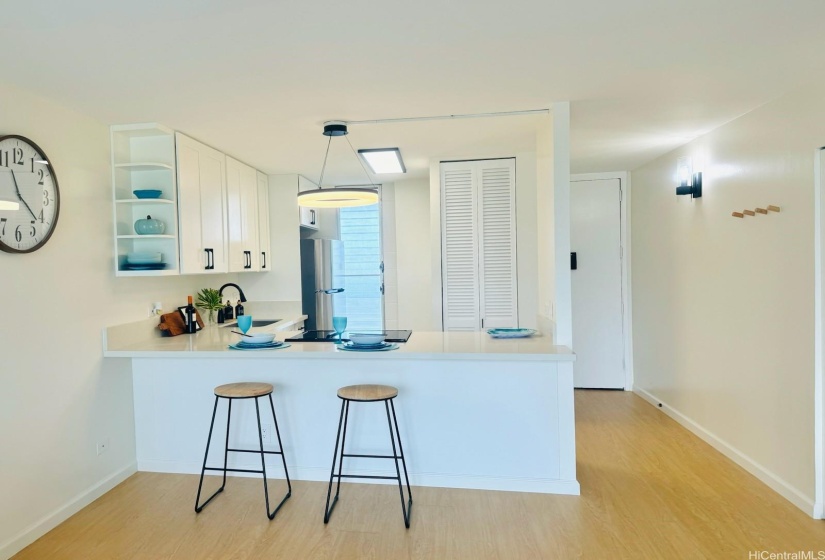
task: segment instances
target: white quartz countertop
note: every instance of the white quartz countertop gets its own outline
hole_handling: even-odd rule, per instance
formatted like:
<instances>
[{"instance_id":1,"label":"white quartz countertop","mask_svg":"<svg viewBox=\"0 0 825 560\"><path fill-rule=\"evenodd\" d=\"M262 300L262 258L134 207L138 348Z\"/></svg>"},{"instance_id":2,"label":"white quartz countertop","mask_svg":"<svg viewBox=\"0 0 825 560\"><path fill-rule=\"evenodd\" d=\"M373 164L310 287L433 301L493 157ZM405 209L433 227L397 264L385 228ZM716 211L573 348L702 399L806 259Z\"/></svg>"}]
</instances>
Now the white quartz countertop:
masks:
<instances>
[{"instance_id":1,"label":"white quartz countertop","mask_svg":"<svg viewBox=\"0 0 825 560\"><path fill-rule=\"evenodd\" d=\"M575 354L567 347L553 345L551 338L540 335L522 339L493 339L485 332L430 332L414 331L408 342L400 344L398 350L379 352L351 352L338 349L335 344L327 342L291 342L289 348L241 351L228 348L229 344L237 342L241 337L231 333L232 329L213 325L195 334L186 334L173 337L149 337L137 336L132 340L125 336L107 337L104 341L104 357L144 358L205 358L260 359L431 359L530 361L575 361ZM281 340L294 336L299 332L273 329L269 326L249 331L266 332L276 331L276 339Z\"/></svg>"}]
</instances>

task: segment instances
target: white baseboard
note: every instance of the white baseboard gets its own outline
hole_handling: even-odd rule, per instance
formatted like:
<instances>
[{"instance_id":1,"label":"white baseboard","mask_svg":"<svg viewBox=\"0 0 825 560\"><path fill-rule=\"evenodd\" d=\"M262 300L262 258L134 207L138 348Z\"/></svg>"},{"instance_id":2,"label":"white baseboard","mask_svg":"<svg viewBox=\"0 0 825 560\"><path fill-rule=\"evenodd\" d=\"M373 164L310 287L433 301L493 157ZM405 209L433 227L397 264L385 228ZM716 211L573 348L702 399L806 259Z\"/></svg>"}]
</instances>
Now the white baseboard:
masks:
<instances>
[{"instance_id":1,"label":"white baseboard","mask_svg":"<svg viewBox=\"0 0 825 560\"><path fill-rule=\"evenodd\" d=\"M410 473L410 483L415 486L488 490L576 495L580 495L580 486L576 480L528 478L512 478L432 473ZM157 461L138 461L138 471L184 474L201 474L201 464L195 463ZM288 465L291 480L296 480L329 482L330 468L316 467L304 467ZM379 471L359 469L352 469L350 474L369 475L393 475L388 471ZM272 472L267 467L267 477L275 479L283 478L281 466L273 464ZM366 480L352 479L347 482L379 484L396 484L391 480ZM261 464L239 462L229 466L234 468L259 469ZM260 474L240 473L228 473L229 476L239 476L258 477Z\"/></svg>"},{"instance_id":2,"label":"white baseboard","mask_svg":"<svg viewBox=\"0 0 825 560\"><path fill-rule=\"evenodd\" d=\"M23 530L20 534L0 545L0 558L6 560L36 540L122 482L137 471L137 466L133 463L115 473L93 486L85 490L60 507Z\"/></svg>"},{"instance_id":3,"label":"white baseboard","mask_svg":"<svg viewBox=\"0 0 825 560\"><path fill-rule=\"evenodd\" d=\"M813 516L816 519L825 519L825 504L821 503L814 503Z\"/></svg>"},{"instance_id":4,"label":"white baseboard","mask_svg":"<svg viewBox=\"0 0 825 560\"><path fill-rule=\"evenodd\" d=\"M644 389L634 386L633 392L661 410L670 417L737 464L806 513L817 519L822 517L822 504L815 504L813 500L771 471L697 423Z\"/></svg>"}]
</instances>

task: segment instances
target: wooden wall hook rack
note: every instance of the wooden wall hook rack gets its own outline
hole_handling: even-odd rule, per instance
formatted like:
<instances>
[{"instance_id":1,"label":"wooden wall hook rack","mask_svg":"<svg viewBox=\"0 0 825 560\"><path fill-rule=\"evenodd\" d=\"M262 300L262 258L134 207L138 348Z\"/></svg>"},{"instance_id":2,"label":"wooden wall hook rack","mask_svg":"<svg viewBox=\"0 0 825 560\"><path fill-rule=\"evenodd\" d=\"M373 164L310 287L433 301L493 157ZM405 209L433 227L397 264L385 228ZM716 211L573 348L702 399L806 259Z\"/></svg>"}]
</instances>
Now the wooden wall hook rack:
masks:
<instances>
[{"instance_id":1,"label":"wooden wall hook rack","mask_svg":"<svg viewBox=\"0 0 825 560\"><path fill-rule=\"evenodd\" d=\"M733 213L732 211L732 216L738 218L744 218L744 214L739 212L734 211Z\"/></svg>"},{"instance_id":2,"label":"wooden wall hook rack","mask_svg":"<svg viewBox=\"0 0 825 560\"><path fill-rule=\"evenodd\" d=\"M777 213L781 211L780 206L770 205L766 208L770 211L777 212Z\"/></svg>"},{"instance_id":3,"label":"wooden wall hook rack","mask_svg":"<svg viewBox=\"0 0 825 560\"><path fill-rule=\"evenodd\" d=\"M766 209L762 208L757 208L755 209L756 213L766 215L768 214L768 211Z\"/></svg>"},{"instance_id":4,"label":"wooden wall hook rack","mask_svg":"<svg viewBox=\"0 0 825 560\"><path fill-rule=\"evenodd\" d=\"M743 209L743 213L748 216L755 216L755 212L750 210L746 210L748 209L744 210Z\"/></svg>"}]
</instances>

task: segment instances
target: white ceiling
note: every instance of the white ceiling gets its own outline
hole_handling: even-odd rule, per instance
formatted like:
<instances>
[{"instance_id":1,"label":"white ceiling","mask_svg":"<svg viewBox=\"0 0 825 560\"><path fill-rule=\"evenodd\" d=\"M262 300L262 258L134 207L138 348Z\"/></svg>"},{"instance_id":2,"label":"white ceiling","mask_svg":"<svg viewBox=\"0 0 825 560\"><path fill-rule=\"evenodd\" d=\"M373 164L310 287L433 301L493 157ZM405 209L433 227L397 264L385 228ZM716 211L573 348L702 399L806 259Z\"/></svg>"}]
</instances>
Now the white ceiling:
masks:
<instances>
[{"instance_id":1,"label":"white ceiling","mask_svg":"<svg viewBox=\"0 0 825 560\"><path fill-rule=\"evenodd\" d=\"M815 78L823 66L825 3L820 0L765 1L741 0L585 0L550 2L543 0L471 0L395 2L368 0L327 1L201 0L41 0L23 3L0 0L0 75L4 81L51 98L110 123L156 121L185 132L267 172L299 172L317 179L327 139L320 134L322 122L331 119L354 120L546 108L556 101L572 101L573 172L632 169ZM411 176L425 174L429 157L532 149L540 117L353 126L349 137L356 148L400 146ZM364 181L344 141L334 141L330 168L333 183Z\"/></svg>"}]
</instances>

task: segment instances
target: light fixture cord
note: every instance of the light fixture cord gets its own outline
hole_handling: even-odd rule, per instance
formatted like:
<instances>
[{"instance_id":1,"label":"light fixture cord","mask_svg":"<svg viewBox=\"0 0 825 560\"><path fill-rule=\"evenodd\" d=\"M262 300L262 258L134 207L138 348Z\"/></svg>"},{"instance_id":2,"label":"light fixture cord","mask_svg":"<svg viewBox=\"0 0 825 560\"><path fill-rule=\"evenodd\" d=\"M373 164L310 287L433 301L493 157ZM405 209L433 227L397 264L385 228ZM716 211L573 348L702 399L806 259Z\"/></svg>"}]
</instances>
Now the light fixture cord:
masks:
<instances>
[{"instance_id":1,"label":"light fixture cord","mask_svg":"<svg viewBox=\"0 0 825 560\"><path fill-rule=\"evenodd\" d=\"M353 153L364 171L365 175L372 186L377 189L377 185L372 181L362 160L358 155L352 145L347 136L345 137Z\"/></svg>"},{"instance_id":2,"label":"light fixture cord","mask_svg":"<svg viewBox=\"0 0 825 560\"><path fill-rule=\"evenodd\" d=\"M318 189L322 188L322 184L325 172L325 169L327 162L329 152L332 138L332 136L328 136L328 144L325 155L322 167L320 178L318 184Z\"/></svg>"}]
</instances>

